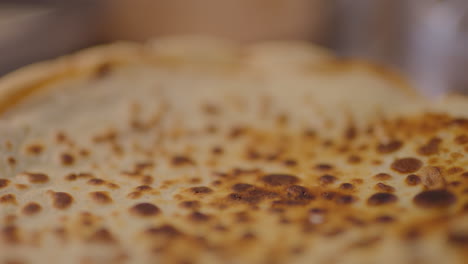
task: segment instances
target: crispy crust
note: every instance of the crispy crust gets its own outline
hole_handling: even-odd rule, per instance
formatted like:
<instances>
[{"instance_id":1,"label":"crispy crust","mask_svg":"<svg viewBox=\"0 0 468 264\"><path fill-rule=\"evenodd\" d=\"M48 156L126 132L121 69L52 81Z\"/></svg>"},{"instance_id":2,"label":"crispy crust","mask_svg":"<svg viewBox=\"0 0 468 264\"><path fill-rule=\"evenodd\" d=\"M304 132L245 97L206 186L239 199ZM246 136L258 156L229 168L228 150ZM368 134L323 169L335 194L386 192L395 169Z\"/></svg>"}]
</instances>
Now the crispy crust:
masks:
<instances>
[{"instance_id":1,"label":"crispy crust","mask_svg":"<svg viewBox=\"0 0 468 264\"><path fill-rule=\"evenodd\" d=\"M408 81L396 73L382 66L359 60L337 59L328 50L302 42L267 42L244 47L240 47L228 41L203 37L171 37L142 44L123 42L89 48L70 55L63 56L53 60L37 63L19 69L7 75L0 79L0 115L12 107L32 94L40 91L51 84L69 78L75 78L91 74L100 66L106 64L124 64L134 62L148 61L149 58L153 58L152 62L170 64L175 58L180 63L194 63L189 53L197 55L208 55L214 47L219 57L237 55L238 58L247 57L247 61L250 56L241 56L246 54L255 55L266 51L265 56L273 56L277 53L289 54L295 52L302 55L314 65L311 69L315 71L338 72L347 71L354 68L369 72L387 81L411 96L417 97L417 93L411 86ZM170 57L169 62L166 57ZM197 56L196 60L201 59Z\"/></svg>"}]
</instances>

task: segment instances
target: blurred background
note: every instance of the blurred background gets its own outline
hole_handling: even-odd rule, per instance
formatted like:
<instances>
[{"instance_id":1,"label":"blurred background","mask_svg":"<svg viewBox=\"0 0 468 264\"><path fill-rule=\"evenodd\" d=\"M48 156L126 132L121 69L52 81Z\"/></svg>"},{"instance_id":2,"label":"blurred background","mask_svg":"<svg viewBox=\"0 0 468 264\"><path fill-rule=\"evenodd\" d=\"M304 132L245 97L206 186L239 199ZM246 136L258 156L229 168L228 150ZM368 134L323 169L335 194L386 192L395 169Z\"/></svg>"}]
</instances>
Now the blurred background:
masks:
<instances>
[{"instance_id":1,"label":"blurred background","mask_svg":"<svg viewBox=\"0 0 468 264\"><path fill-rule=\"evenodd\" d=\"M243 42L252 42L264 40L304 40L329 47L341 56L365 59L386 65L408 77L418 89L430 96L435 96L448 92L468 92L468 0L275 0L68 0L0 0L0 76L24 65L41 60L52 58L93 45L121 40L143 41L167 35L200 33L229 38Z\"/></svg>"}]
</instances>

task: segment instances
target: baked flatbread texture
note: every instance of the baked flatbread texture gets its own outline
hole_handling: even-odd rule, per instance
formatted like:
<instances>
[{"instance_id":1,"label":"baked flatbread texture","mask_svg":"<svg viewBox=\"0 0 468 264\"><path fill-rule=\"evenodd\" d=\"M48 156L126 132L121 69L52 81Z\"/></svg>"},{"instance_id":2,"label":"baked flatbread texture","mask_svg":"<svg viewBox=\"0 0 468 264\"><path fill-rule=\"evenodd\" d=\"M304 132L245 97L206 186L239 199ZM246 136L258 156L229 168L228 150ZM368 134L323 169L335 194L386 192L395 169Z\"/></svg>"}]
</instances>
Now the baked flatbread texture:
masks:
<instances>
[{"instance_id":1,"label":"baked flatbread texture","mask_svg":"<svg viewBox=\"0 0 468 264\"><path fill-rule=\"evenodd\" d=\"M378 67L361 62L339 60L325 50L302 43L267 43L245 46L208 38L180 37L144 44L123 43L94 48L69 56L27 67L3 78L0 84L0 263L340 263L468 263L468 101L459 95L434 102L420 97L398 77Z\"/></svg>"}]
</instances>

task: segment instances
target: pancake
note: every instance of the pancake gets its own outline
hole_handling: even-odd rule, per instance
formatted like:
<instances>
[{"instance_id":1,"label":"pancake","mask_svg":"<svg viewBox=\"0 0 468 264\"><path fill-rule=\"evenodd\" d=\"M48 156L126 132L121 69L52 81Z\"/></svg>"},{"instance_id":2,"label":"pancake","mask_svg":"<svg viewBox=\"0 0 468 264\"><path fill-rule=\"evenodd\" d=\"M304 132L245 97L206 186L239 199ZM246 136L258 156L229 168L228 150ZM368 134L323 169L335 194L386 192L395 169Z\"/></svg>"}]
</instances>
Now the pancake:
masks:
<instances>
[{"instance_id":1,"label":"pancake","mask_svg":"<svg viewBox=\"0 0 468 264\"><path fill-rule=\"evenodd\" d=\"M339 59L324 49L303 43L271 42L247 46L205 37L174 37L145 44L121 43L97 47L51 61L29 66L2 78L0 84L0 263L374 263L465 263L468 259L468 101L463 96L454 95L432 102L419 95L398 75L369 63Z\"/></svg>"}]
</instances>

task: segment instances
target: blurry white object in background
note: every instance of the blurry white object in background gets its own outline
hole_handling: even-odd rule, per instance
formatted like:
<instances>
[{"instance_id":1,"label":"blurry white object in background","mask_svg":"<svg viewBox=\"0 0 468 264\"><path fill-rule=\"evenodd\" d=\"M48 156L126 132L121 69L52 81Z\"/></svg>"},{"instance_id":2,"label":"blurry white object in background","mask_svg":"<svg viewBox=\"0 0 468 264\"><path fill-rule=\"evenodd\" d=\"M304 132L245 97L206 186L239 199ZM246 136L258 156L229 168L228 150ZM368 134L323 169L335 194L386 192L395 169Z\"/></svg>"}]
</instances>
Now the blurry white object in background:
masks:
<instances>
[{"instance_id":1,"label":"blurry white object in background","mask_svg":"<svg viewBox=\"0 0 468 264\"><path fill-rule=\"evenodd\" d=\"M431 96L437 96L449 92L468 92L468 74L466 73L468 69L468 1L464 0L450 0L448 1L425 1L425 5L420 3L416 4L417 0L411 3L409 9L411 13L412 23L410 25L410 33L408 37L408 52L407 57L408 67L408 71L413 78L423 89L425 93Z\"/></svg>"}]
</instances>

